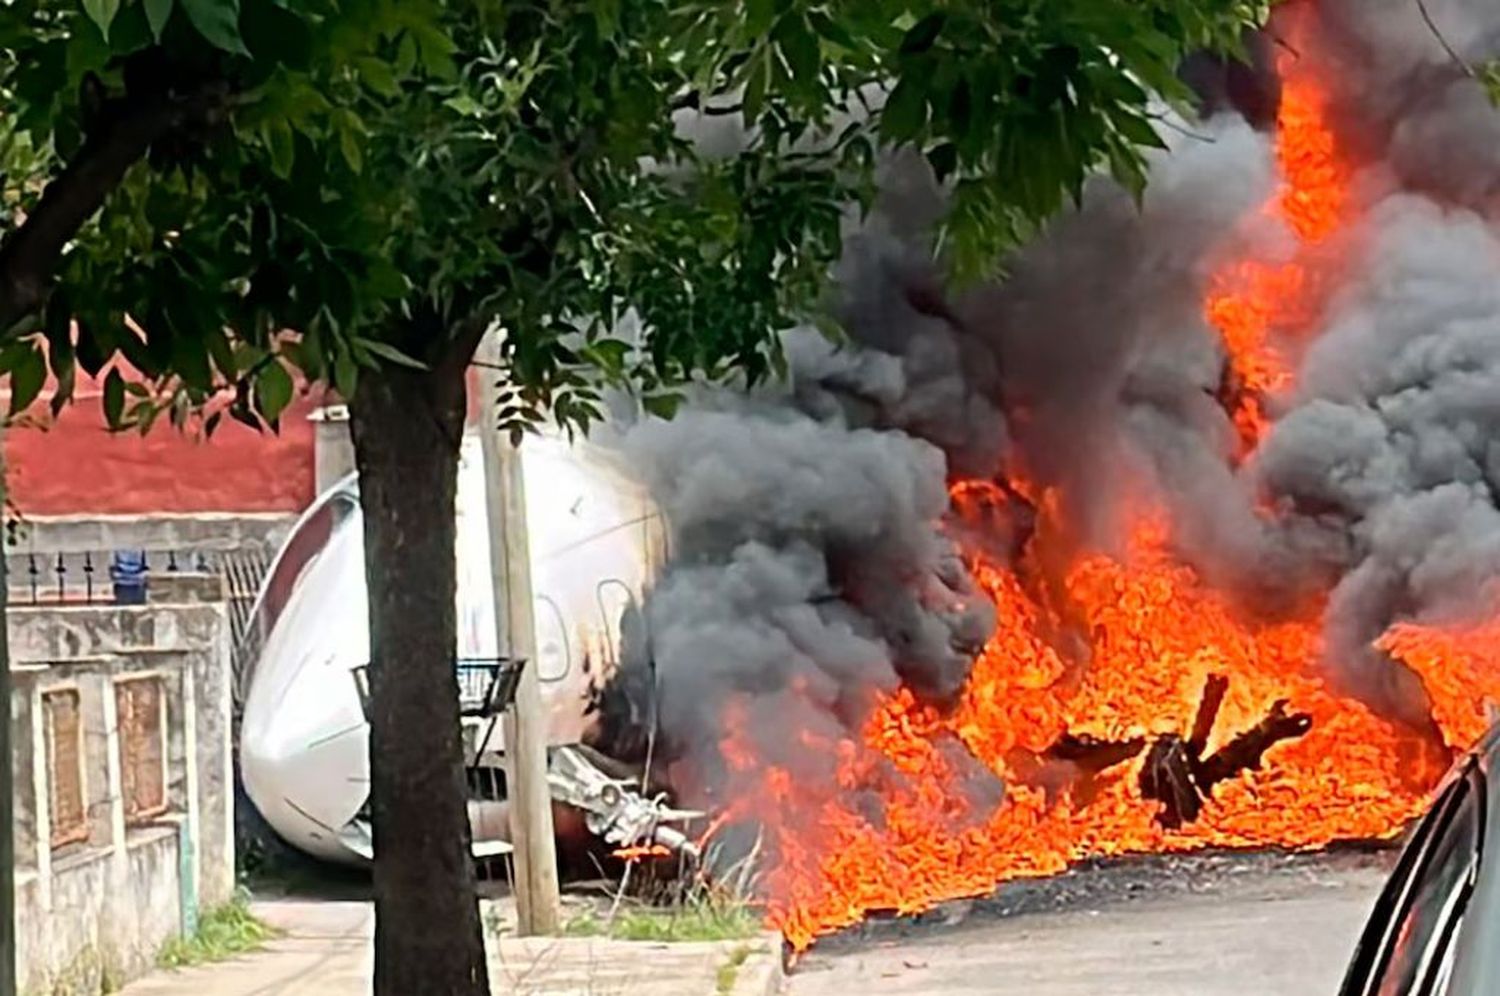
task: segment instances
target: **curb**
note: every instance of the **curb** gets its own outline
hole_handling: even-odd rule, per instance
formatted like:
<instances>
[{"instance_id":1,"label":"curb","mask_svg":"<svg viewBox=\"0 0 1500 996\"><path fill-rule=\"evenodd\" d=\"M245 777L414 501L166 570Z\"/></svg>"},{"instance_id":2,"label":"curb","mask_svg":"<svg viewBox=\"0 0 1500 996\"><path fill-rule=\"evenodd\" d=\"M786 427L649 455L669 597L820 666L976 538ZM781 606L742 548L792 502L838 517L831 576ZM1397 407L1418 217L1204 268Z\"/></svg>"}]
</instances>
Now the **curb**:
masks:
<instances>
[{"instance_id":1,"label":"curb","mask_svg":"<svg viewBox=\"0 0 1500 996\"><path fill-rule=\"evenodd\" d=\"M735 983L731 991L732 996L777 996L782 990L785 979L783 951L784 945L782 936L778 933L763 933L755 944L754 951L740 967Z\"/></svg>"}]
</instances>

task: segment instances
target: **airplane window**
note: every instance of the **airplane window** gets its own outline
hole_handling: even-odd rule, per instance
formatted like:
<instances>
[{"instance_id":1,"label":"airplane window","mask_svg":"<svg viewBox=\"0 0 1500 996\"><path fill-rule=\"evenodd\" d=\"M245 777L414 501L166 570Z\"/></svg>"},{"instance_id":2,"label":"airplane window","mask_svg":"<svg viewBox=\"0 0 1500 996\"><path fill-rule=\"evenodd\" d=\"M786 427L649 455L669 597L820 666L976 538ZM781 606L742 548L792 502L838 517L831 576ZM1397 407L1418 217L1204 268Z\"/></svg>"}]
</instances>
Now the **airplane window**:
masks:
<instances>
[{"instance_id":1,"label":"airplane window","mask_svg":"<svg viewBox=\"0 0 1500 996\"><path fill-rule=\"evenodd\" d=\"M554 683L565 679L571 671L571 648L569 644L566 626L561 610L553 599L539 594L534 601L536 664L538 680L545 683Z\"/></svg>"},{"instance_id":2,"label":"airplane window","mask_svg":"<svg viewBox=\"0 0 1500 996\"><path fill-rule=\"evenodd\" d=\"M1440 980L1472 889L1478 865L1480 841L1482 790L1476 774L1454 782L1449 790L1450 796L1437 804L1449 814L1427 848L1427 856L1397 917L1394 933L1375 991L1382 996L1408 996L1415 993L1433 993Z\"/></svg>"},{"instance_id":3,"label":"airplane window","mask_svg":"<svg viewBox=\"0 0 1500 996\"><path fill-rule=\"evenodd\" d=\"M626 583L616 577L603 580L596 587L596 595L600 616L601 629L605 637L604 653L606 658L602 663L612 666L617 665L623 638L621 622L625 614L636 606L635 595Z\"/></svg>"}]
</instances>

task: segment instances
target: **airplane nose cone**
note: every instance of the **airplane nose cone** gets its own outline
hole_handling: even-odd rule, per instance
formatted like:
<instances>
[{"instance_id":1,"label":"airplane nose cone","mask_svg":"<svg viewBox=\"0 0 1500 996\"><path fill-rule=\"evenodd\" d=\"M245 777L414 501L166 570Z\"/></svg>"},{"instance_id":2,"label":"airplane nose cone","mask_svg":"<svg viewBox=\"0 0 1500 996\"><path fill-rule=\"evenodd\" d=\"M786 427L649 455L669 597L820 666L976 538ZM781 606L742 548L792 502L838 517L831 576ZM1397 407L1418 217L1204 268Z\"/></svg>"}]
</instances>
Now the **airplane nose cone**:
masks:
<instances>
[{"instance_id":1,"label":"airplane nose cone","mask_svg":"<svg viewBox=\"0 0 1500 996\"><path fill-rule=\"evenodd\" d=\"M308 653L281 672L262 670L245 708L241 729L240 765L246 792L268 823L290 843L335 861L356 860L338 841L338 833L359 811L368 797L368 728L349 666L335 655ZM275 667L277 661L267 658L261 665Z\"/></svg>"}]
</instances>

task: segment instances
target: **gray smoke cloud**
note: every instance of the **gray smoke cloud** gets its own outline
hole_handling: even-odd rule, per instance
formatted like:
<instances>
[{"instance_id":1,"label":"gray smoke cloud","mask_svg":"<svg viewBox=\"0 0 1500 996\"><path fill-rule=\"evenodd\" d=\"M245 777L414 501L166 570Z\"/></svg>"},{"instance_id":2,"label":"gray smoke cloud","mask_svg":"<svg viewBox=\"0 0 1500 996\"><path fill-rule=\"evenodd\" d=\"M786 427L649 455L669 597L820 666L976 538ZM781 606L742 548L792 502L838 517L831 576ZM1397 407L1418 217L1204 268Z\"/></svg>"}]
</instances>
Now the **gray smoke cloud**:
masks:
<instances>
[{"instance_id":1,"label":"gray smoke cloud","mask_svg":"<svg viewBox=\"0 0 1500 996\"><path fill-rule=\"evenodd\" d=\"M647 418L624 429L616 445L647 486L670 525L673 561L650 594L626 647L621 672L605 695L604 714L655 717L667 757L702 766L714 764L729 701L737 700L749 710L757 746L768 763L790 767L802 779L832 779L835 759L829 751L808 750L805 735L826 743L856 736L875 695L905 686L934 702L951 701L962 688L972 661L993 627L993 607L978 595L953 543L939 528L948 506L944 453L938 447L858 410L863 403L899 409L909 383L926 384L924 370L912 375L897 356L853 349L838 352L816 333L799 329L786 340L795 375L790 386L753 392L704 391L671 421ZM609 745L619 754L640 754L641 743Z\"/></svg>"}]
</instances>

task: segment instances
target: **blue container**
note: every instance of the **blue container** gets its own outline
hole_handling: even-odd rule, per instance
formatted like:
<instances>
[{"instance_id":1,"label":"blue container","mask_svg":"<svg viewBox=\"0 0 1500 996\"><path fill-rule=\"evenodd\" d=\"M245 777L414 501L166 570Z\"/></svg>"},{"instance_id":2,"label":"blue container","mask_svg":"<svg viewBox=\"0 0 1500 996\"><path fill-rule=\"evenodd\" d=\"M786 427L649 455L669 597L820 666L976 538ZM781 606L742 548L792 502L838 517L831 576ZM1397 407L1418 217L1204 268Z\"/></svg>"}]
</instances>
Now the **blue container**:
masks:
<instances>
[{"instance_id":1,"label":"blue container","mask_svg":"<svg viewBox=\"0 0 1500 996\"><path fill-rule=\"evenodd\" d=\"M111 558L110 575L113 585L115 603L122 605L137 605L146 603L147 584L149 569L146 556L144 551L116 551Z\"/></svg>"}]
</instances>

